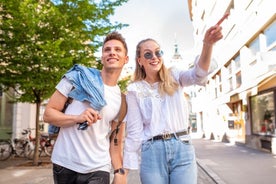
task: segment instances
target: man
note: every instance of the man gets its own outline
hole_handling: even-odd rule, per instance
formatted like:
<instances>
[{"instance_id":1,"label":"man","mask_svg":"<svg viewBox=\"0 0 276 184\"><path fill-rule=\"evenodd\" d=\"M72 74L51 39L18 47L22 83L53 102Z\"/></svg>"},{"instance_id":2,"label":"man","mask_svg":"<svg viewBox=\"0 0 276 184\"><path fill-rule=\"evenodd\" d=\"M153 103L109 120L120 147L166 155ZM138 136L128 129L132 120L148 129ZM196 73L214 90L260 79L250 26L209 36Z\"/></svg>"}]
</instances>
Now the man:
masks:
<instances>
[{"instance_id":1,"label":"man","mask_svg":"<svg viewBox=\"0 0 276 184\"><path fill-rule=\"evenodd\" d=\"M118 139L118 146L109 140L112 120L118 118L118 114L121 102L121 93L117 83L123 67L128 61L128 52L127 45L124 38L118 32L111 32L105 39L103 44L101 60L103 67L101 71L92 68L76 65L65 74L63 78L58 84L46 107L44 115L44 121L52 124L61 127L55 145L52 155L54 182L57 184L73 184L82 183L97 184L101 183L108 184L110 183L111 162L115 171L113 184L126 183L126 176L122 172L122 141ZM69 96L73 100L67 108L64 114L61 112ZM82 130L79 125L84 121L88 126ZM120 131L124 130L121 127Z\"/></svg>"}]
</instances>

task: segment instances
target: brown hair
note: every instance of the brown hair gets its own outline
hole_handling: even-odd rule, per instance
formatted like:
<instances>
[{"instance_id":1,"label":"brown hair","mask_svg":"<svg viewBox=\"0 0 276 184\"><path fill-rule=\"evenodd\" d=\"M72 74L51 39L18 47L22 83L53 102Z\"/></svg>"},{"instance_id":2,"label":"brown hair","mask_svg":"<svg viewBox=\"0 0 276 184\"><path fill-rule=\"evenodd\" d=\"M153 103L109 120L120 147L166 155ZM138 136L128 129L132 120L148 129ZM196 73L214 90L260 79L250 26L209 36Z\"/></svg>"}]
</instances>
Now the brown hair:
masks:
<instances>
[{"instance_id":1,"label":"brown hair","mask_svg":"<svg viewBox=\"0 0 276 184\"><path fill-rule=\"evenodd\" d=\"M161 95L164 95L165 93L171 96L172 95L175 93L179 86L179 85L175 80L171 74L171 71L165 67L164 63L163 62L163 58L159 58L161 59L163 64L162 64L161 68L158 73L160 79L159 86L159 91ZM152 41L158 44L159 45L154 39L149 38L139 42L136 47L136 57L135 55L136 66L133 78L133 81L139 81L145 79L146 75L145 71L143 67L139 65L138 60L141 56L140 53L142 44L149 41Z\"/></svg>"},{"instance_id":2,"label":"brown hair","mask_svg":"<svg viewBox=\"0 0 276 184\"><path fill-rule=\"evenodd\" d=\"M128 54L128 50L127 45L125 39L121 34L116 31L109 33L104 40L103 45L107 42L111 40L116 40L120 41L123 45L126 51L126 55Z\"/></svg>"}]
</instances>

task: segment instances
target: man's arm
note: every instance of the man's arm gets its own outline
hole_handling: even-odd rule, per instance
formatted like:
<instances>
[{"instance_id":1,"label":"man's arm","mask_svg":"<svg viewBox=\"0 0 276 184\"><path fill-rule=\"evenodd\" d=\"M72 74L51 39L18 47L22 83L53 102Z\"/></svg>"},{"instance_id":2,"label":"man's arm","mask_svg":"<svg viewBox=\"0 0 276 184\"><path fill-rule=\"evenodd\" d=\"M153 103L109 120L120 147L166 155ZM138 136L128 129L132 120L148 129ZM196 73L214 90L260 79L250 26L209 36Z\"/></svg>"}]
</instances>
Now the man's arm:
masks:
<instances>
[{"instance_id":1,"label":"man's arm","mask_svg":"<svg viewBox=\"0 0 276 184\"><path fill-rule=\"evenodd\" d=\"M116 131L117 125L118 127L119 122L113 121L112 124L112 132L114 131L110 138L110 152L112 165L115 171L117 170L116 174L114 174L114 177L113 184L125 184L127 179L126 175L128 174L124 173L123 167L123 150L125 131L125 123L123 122L121 123L117 132Z\"/></svg>"},{"instance_id":2,"label":"man's arm","mask_svg":"<svg viewBox=\"0 0 276 184\"><path fill-rule=\"evenodd\" d=\"M64 104L66 103L67 99L67 97L66 97L57 90L56 90L51 97L47 105L46 106L43 118L45 122L51 122L51 124L58 126L65 126L63 125L69 126L74 125L76 120L76 116L72 116L66 115L62 112L63 107L64 109Z\"/></svg>"}]
</instances>

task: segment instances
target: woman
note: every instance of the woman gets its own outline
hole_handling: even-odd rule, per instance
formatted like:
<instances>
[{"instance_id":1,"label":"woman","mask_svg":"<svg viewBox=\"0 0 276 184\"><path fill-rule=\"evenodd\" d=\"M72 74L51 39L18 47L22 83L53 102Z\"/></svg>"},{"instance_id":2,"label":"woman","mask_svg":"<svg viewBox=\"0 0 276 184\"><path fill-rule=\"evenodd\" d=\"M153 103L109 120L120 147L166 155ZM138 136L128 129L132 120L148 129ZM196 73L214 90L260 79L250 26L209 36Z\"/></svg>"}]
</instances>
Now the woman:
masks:
<instances>
[{"instance_id":1,"label":"woman","mask_svg":"<svg viewBox=\"0 0 276 184\"><path fill-rule=\"evenodd\" d=\"M194 84L203 85L206 83L209 69L213 44L222 38L221 27L217 25L208 29L204 37L202 53L192 69L185 71L181 71L177 69L168 69L164 66L161 49L158 43L152 39L141 40L138 44L136 50L136 68L133 81L128 87L127 101L128 105L127 124L127 133L124 151L124 167L127 173L129 169L138 169L140 164L140 176L142 184L177 184L183 183L192 184L197 184L197 170L194 149L191 143L188 128L188 118L187 107L184 96L183 87Z\"/></svg>"}]
</instances>

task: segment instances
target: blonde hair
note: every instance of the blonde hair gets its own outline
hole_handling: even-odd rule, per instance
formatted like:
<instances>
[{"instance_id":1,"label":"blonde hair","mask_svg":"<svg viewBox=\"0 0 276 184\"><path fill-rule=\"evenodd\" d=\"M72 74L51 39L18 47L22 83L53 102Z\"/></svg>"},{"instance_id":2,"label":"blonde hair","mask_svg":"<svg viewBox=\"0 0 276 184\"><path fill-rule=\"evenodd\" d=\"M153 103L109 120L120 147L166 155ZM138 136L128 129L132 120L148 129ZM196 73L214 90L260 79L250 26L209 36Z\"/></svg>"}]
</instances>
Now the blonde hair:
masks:
<instances>
[{"instance_id":1,"label":"blonde hair","mask_svg":"<svg viewBox=\"0 0 276 184\"><path fill-rule=\"evenodd\" d=\"M168 94L168 95L172 96L177 90L179 86L179 85L175 80L171 74L171 70L167 69L164 64L163 62L163 58L161 58L162 62L162 64L161 68L158 72L159 78L160 78L159 87L159 93L162 95ZM154 39L149 38L139 42L136 47L136 57L135 55L136 66L135 71L133 77L133 81L140 81L145 79L146 78L146 74L144 68L144 67L139 65L138 60L141 56L140 53L142 44L149 41L152 41L158 44Z\"/></svg>"}]
</instances>

